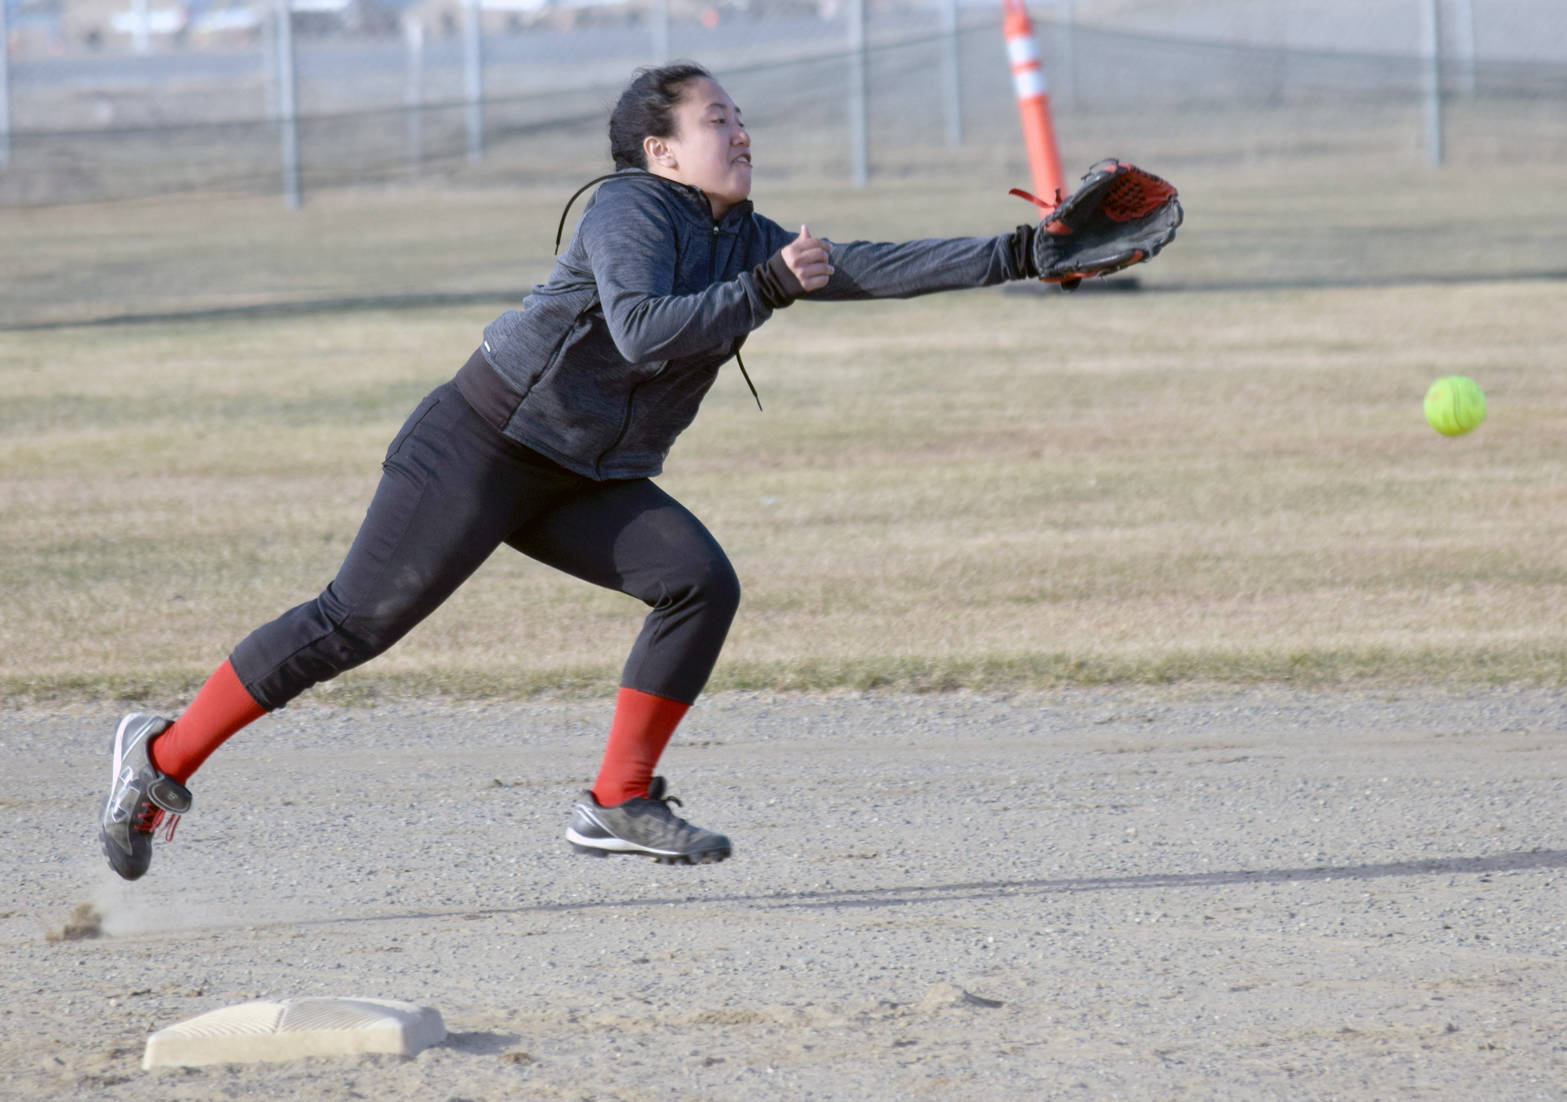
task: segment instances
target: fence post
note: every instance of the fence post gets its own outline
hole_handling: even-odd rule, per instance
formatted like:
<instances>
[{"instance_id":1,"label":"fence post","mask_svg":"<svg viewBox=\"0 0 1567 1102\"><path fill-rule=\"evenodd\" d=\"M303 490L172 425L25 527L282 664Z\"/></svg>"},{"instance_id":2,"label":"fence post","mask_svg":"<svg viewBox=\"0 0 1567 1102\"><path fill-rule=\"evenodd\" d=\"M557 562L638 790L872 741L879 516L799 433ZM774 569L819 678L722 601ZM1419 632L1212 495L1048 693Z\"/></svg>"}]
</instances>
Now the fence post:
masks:
<instances>
[{"instance_id":1,"label":"fence post","mask_svg":"<svg viewBox=\"0 0 1567 1102\"><path fill-rule=\"evenodd\" d=\"M1459 0L1459 14L1456 22L1462 36L1461 55L1461 70L1462 88L1466 98L1472 99L1476 96L1478 88L1477 71L1477 31L1474 7L1472 0Z\"/></svg>"},{"instance_id":2,"label":"fence post","mask_svg":"<svg viewBox=\"0 0 1567 1102\"><path fill-rule=\"evenodd\" d=\"M961 146L963 137L958 0L945 0L943 7L944 50L943 65L946 105L946 142L949 147Z\"/></svg>"},{"instance_id":3,"label":"fence post","mask_svg":"<svg viewBox=\"0 0 1567 1102\"><path fill-rule=\"evenodd\" d=\"M277 23L275 64L278 77L278 99L281 140L283 187L285 204L288 209L297 210L301 204L301 188L294 46L292 30L291 0L277 0L273 13Z\"/></svg>"},{"instance_id":4,"label":"fence post","mask_svg":"<svg viewBox=\"0 0 1567 1102\"><path fill-rule=\"evenodd\" d=\"M669 0L653 0L651 24L654 64L663 65L669 61L670 41Z\"/></svg>"},{"instance_id":5,"label":"fence post","mask_svg":"<svg viewBox=\"0 0 1567 1102\"><path fill-rule=\"evenodd\" d=\"M848 28L849 130L851 149L850 185L855 188L867 187L869 170L868 141L868 103L866 61L865 0L850 0L847 15Z\"/></svg>"},{"instance_id":6,"label":"fence post","mask_svg":"<svg viewBox=\"0 0 1567 1102\"><path fill-rule=\"evenodd\" d=\"M274 122L279 118L278 61L278 21L270 6L262 9L260 21L260 45L265 119L269 122Z\"/></svg>"},{"instance_id":7,"label":"fence post","mask_svg":"<svg viewBox=\"0 0 1567 1102\"><path fill-rule=\"evenodd\" d=\"M422 20L417 13L405 10L401 19L403 35L406 48L405 89L404 101L407 119L407 137L409 169L411 174L418 175L422 154L421 116L423 93L422 83L424 37Z\"/></svg>"},{"instance_id":8,"label":"fence post","mask_svg":"<svg viewBox=\"0 0 1567 1102\"><path fill-rule=\"evenodd\" d=\"M133 0L131 7L133 18L131 37L133 50L137 55L144 55L150 52L150 40L149 13L147 0Z\"/></svg>"},{"instance_id":9,"label":"fence post","mask_svg":"<svg viewBox=\"0 0 1567 1102\"><path fill-rule=\"evenodd\" d=\"M0 170L8 167L10 160L10 94L9 63L9 36L7 14L7 8L10 0L0 0Z\"/></svg>"},{"instance_id":10,"label":"fence post","mask_svg":"<svg viewBox=\"0 0 1567 1102\"><path fill-rule=\"evenodd\" d=\"M1440 0L1421 0L1422 14L1422 35L1421 50L1425 63L1425 125L1430 165L1440 167L1444 161L1441 56L1441 29Z\"/></svg>"},{"instance_id":11,"label":"fence post","mask_svg":"<svg viewBox=\"0 0 1567 1102\"><path fill-rule=\"evenodd\" d=\"M463 29L464 47L464 85L466 108L467 154L470 162L480 162L483 157L483 67L482 54L480 0L465 0Z\"/></svg>"},{"instance_id":12,"label":"fence post","mask_svg":"<svg viewBox=\"0 0 1567 1102\"><path fill-rule=\"evenodd\" d=\"M1078 85L1076 54L1076 25L1074 0L1065 0L1065 22L1063 66L1065 70L1065 105L1069 110L1077 107Z\"/></svg>"}]
</instances>

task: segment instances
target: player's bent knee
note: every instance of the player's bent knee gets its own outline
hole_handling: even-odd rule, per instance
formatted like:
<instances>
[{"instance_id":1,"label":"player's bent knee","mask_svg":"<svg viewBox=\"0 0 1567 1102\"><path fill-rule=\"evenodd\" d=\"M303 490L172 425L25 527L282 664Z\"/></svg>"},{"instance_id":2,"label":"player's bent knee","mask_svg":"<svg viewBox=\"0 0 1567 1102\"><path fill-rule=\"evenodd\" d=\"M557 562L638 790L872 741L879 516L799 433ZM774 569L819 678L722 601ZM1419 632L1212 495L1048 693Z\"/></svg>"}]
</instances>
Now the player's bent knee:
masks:
<instances>
[{"instance_id":1,"label":"player's bent knee","mask_svg":"<svg viewBox=\"0 0 1567 1102\"><path fill-rule=\"evenodd\" d=\"M741 595L741 586L737 575L727 558L717 557L709 560L692 588L710 615L732 618L739 606Z\"/></svg>"}]
</instances>

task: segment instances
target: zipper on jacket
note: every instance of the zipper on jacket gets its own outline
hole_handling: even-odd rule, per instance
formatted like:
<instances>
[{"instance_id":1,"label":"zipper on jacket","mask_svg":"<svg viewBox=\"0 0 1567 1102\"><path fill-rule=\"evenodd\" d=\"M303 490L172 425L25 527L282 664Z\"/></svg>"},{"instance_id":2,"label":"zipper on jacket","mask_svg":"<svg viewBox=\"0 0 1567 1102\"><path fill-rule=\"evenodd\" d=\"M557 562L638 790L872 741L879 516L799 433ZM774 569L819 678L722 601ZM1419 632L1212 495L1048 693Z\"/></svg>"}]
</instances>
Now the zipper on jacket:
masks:
<instances>
[{"instance_id":1,"label":"zipper on jacket","mask_svg":"<svg viewBox=\"0 0 1567 1102\"><path fill-rule=\"evenodd\" d=\"M632 412L638 391L649 381L663 374L663 367L658 372L633 384L626 393L625 405L621 425L616 436L595 460L594 469L597 476L602 477L602 465L623 442L630 428L633 418Z\"/></svg>"}]
</instances>

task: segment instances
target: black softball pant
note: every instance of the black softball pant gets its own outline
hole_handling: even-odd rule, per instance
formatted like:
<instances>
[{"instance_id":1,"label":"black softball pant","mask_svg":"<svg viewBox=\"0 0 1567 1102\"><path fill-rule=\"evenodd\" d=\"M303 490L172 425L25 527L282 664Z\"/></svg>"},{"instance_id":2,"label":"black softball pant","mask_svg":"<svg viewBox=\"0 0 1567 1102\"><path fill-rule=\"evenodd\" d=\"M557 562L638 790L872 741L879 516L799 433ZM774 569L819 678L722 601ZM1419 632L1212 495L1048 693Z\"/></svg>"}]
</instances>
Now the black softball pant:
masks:
<instances>
[{"instance_id":1,"label":"black softball pant","mask_svg":"<svg viewBox=\"0 0 1567 1102\"><path fill-rule=\"evenodd\" d=\"M441 604L503 543L546 564L598 585L636 596L651 608L624 668L621 685L690 704L711 674L739 601L739 583L722 548L696 517L647 479L597 481L577 475L503 436L471 407L451 382L438 387L414 410L388 449L380 482L364 521L336 577L319 596L250 633L230 655L233 669L260 707L274 711L310 687L383 653Z\"/></svg>"}]
</instances>

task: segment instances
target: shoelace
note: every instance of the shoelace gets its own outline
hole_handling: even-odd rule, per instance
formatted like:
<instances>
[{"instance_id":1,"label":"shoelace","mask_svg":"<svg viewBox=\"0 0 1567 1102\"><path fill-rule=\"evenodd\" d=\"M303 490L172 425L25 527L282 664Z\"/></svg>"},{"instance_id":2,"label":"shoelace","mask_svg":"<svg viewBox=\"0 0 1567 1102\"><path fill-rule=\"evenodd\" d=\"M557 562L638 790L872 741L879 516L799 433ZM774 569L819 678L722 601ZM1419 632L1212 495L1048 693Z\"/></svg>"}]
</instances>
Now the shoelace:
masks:
<instances>
[{"instance_id":1,"label":"shoelace","mask_svg":"<svg viewBox=\"0 0 1567 1102\"><path fill-rule=\"evenodd\" d=\"M676 797L665 794L665 785L663 777L656 777L650 782L648 795L645 797L648 801L662 806L665 811L677 825L690 828L690 824L671 810L671 805L682 807L683 803Z\"/></svg>"},{"instance_id":2,"label":"shoelace","mask_svg":"<svg viewBox=\"0 0 1567 1102\"><path fill-rule=\"evenodd\" d=\"M699 829L679 815L674 811L671 805L678 807L683 805L679 799L671 796L655 796L651 793L647 798L650 803L660 806L667 817L667 827L677 832L694 832Z\"/></svg>"},{"instance_id":3,"label":"shoelace","mask_svg":"<svg viewBox=\"0 0 1567 1102\"><path fill-rule=\"evenodd\" d=\"M179 814L169 813L150 802L145 803L144 808L134 826L134 830L156 836L161 825L162 834L164 842L172 842L180 818Z\"/></svg>"}]
</instances>

